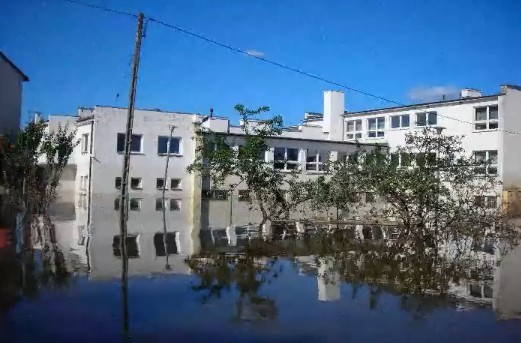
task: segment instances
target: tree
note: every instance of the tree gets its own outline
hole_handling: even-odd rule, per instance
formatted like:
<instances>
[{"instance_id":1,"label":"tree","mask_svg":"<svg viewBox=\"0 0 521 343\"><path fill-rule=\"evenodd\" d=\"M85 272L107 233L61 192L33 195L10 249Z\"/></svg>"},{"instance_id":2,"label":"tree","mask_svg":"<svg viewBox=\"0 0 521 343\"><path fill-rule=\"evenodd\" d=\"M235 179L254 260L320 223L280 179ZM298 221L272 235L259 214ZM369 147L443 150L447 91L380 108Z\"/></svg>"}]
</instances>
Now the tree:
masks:
<instances>
[{"instance_id":1,"label":"tree","mask_svg":"<svg viewBox=\"0 0 521 343\"><path fill-rule=\"evenodd\" d=\"M231 194L240 184L245 184L249 192L249 200L253 210L256 206L262 215L262 223L269 219L288 218L290 214L298 204L310 199L310 196L287 197L287 193L297 193L297 190L301 190L302 183L298 180L298 171L282 172L274 168L262 158L270 148L267 140L281 135L283 130L283 122L281 116L274 116L269 119L257 120L258 117L269 111L269 107L261 107L255 110L248 109L242 105L236 105L235 108L241 120L241 128L244 132L240 136L233 138L226 133L215 132L199 127L197 131L198 146L196 150L196 159L187 169L190 173L199 172L203 178L211 179L212 188L226 186Z\"/></svg>"},{"instance_id":2,"label":"tree","mask_svg":"<svg viewBox=\"0 0 521 343\"><path fill-rule=\"evenodd\" d=\"M4 173L3 177L11 198L16 205L27 210L31 213L44 213L56 197L56 190L63 171L74 149L79 142L75 137L75 131L69 131L67 126L59 126L56 131L47 131L46 123L31 123L19 132L17 141L4 147L2 153L4 160Z\"/></svg>"},{"instance_id":3,"label":"tree","mask_svg":"<svg viewBox=\"0 0 521 343\"><path fill-rule=\"evenodd\" d=\"M472 156L467 156L461 144L461 136L445 136L433 129L427 129L422 132L418 132L406 135L406 144L390 154L387 150L378 149L358 159L352 159L338 163L331 182L344 179L360 192L372 192L383 206L373 206L371 216L382 219L395 221L399 229L394 246L397 253L409 248L419 254L431 254L436 257L441 252L452 254L468 253L469 245L481 246L487 239L492 238L497 242L517 244L518 232L504 220L496 198L500 184L497 180L493 161L478 161Z\"/></svg>"}]
</instances>

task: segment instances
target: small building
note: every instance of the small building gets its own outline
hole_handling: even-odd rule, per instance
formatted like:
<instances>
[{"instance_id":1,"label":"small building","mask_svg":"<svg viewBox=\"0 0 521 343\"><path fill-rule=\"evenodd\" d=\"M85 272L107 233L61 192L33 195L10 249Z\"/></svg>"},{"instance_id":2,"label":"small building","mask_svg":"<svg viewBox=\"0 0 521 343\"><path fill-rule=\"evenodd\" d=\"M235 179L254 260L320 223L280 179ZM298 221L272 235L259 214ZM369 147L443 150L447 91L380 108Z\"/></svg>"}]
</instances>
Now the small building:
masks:
<instances>
[{"instance_id":1,"label":"small building","mask_svg":"<svg viewBox=\"0 0 521 343\"><path fill-rule=\"evenodd\" d=\"M2 136L10 140L14 140L20 127L22 98L22 90L23 82L29 81L29 78L5 55L0 50L0 137Z\"/></svg>"}]
</instances>

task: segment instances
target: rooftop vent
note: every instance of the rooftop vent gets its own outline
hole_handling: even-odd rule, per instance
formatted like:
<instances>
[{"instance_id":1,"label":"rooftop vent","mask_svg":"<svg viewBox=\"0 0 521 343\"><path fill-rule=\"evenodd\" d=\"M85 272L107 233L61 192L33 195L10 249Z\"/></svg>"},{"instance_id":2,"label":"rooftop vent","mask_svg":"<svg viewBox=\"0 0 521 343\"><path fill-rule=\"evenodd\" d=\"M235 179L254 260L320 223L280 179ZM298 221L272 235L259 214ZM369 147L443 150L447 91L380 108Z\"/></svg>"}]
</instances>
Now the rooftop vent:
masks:
<instances>
[{"instance_id":1,"label":"rooftop vent","mask_svg":"<svg viewBox=\"0 0 521 343\"><path fill-rule=\"evenodd\" d=\"M466 98L481 97L482 95L481 91L474 89L469 88L465 88L460 91L460 98Z\"/></svg>"}]
</instances>

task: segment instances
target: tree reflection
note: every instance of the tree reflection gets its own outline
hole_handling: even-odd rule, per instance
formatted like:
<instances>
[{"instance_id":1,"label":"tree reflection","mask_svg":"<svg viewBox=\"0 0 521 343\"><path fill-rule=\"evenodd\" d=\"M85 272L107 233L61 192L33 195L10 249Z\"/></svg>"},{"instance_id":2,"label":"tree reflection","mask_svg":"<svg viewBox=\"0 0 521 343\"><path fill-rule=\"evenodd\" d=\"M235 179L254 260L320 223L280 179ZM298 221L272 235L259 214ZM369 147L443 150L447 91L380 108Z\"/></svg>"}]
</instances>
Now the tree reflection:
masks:
<instances>
[{"instance_id":1,"label":"tree reflection","mask_svg":"<svg viewBox=\"0 0 521 343\"><path fill-rule=\"evenodd\" d=\"M274 318L278 314L274 300L258 295L264 284L269 283L276 279L282 270L276 266L278 256L268 256L261 247L248 247L242 252L235 254L212 252L188 258L186 262L198 277L198 283L192 287L194 291L202 293L202 302L206 303L213 298L220 298L224 292L238 292L238 298L236 302L236 320L256 320Z\"/></svg>"},{"instance_id":2,"label":"tree reflection","mask_svg":"<svg viewBox=\"0 0 521 343\"><path fill-rule=\"evenodd\" d=\"M187 262L198 279L198 283L193 286L194 290L203 294L202 300L204 304L214 298L219 298L225 292L238 291L237 318L245 319L244 304L256 308L256 314L258 318L270 317L270 310L275 308L274 299L263 298L259 293L263 286L276 280L282 271L276 262L282 257L293 260L296 265L301 264L299 257L311 256L315 266L328 266L319 269L319 277L328 282L338 283L343 282L352 285L352 299L360 295L359 288L364 284L368 289L368 307L376 310L381 296L384 292L402 296L401 309L413 312L415 317L422 317L436 307L449 305L451 298L450 293L452 288L459 285L468 285L473 282L491 280L492 272L495 267L495 259L488 258L482 253L468 251L464 254L435 254L422 244L422 250L411 246L404 250L402 245L393 245L391 241L358 239L340 232L318 233L310 235L302 235L290 240L275 241L261 240L252 241L242 248L231 253L208 251L200 255L189 258Z\"/></svg>"}]
</instances>

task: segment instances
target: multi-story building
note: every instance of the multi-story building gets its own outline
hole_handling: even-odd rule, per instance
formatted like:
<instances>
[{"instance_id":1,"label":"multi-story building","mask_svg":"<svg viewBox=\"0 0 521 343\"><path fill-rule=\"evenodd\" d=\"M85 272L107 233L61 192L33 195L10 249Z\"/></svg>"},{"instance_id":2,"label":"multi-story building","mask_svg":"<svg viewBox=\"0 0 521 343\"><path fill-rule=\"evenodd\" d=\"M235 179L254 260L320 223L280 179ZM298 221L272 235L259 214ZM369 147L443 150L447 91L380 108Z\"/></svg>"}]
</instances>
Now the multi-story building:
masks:
<instances>
[{"instance_id":1,"label":"multi-story building","mask_svg":"<svg viewBox=\"0 0 521 343\"><path fill-rule=\"evenodd\" d=\"M459 98L450 100L354 112L344 112L345 128L344 140L350 141L386 143L391 151L399 146L404 146L406 134L429 127L435 127L443 129L443 134L463 136L462 146L469 155L474 155L477 160L487 160L491 164L482 172L497 174L503 185L503 191L509 191L521 189L521 156L517 150L521 143L521 86L503 85L499 93L490 95L483 95L480 91L472 89L462 89Z\"/></svg>"},{"instance_id":2,"label":"multi-story building","mask_svg":"<svg viewBox=\"0 0 521 343\"><path fill-rule=\"evenodd\" d=\"M0 136L4 136L12 140L15 138L20 126L22 95L22 88L23 82L29 81L28 77L10 60L0 51Z\"/></svg>"}]
</instances>

